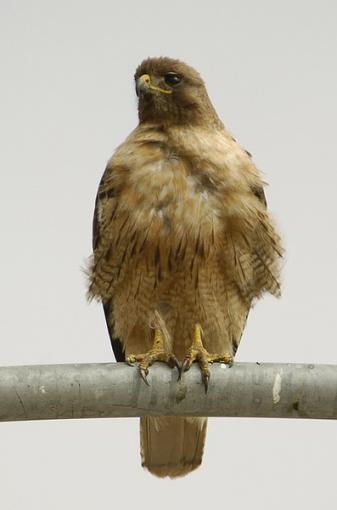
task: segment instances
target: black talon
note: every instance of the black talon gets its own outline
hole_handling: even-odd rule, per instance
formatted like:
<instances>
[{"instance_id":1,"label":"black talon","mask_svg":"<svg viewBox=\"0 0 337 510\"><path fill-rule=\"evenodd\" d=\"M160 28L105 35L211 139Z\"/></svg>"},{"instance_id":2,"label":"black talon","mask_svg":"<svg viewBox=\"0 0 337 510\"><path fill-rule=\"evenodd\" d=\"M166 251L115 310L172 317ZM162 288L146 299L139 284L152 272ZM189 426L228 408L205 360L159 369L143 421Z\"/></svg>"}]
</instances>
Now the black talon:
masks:
<instances>
[{"instance_id":1,"label":"black talon","mask_svg":"<svg viewBox=\"0 0 337 510\"><path fill-rule=\"evenodd\" d=\"M180 365L178 360L177 359L173 354L170 359L170 367L172 368L176 367L178 371L178 380L182 379L181 378L181 365Z\"/></svg>"},{"instance_id":2,"label":"black talon","mask_svg":"<svg viewBox=\"0 0 337 510\"><path fill-rule=\"evenodd\" d=\"M182 379L183 369L183 363L179 366L178 371L178 379L176 380L180 381Z\"/></svg>"},{"instance_id":3,"label":"black talon","mask_svg":"<svg viewBox=\"0 0 337 510\"><path fill-rule=\"evenodd\" d=\"M179 362L175 356L174 357L174 364L178 370L179 372L181 368L181 366Z\"/></svg>"},{"instance_id":4,"label":"black talon","mask_svg":"<svg viewBox=\"0 0 337 510\"><path fill-rule=\"evenodd\" d=\"M179 364L177 358L173 355L169 358L169 362L168 363L170 368L174 368L175 367L179 368Z\"/></svg>"},{"instance_id":5,"label":"black talon","mask_svg":"<svg viewBox=\"0 0 337 510\"><path fill-rule=\"evenodd\" d=\"M182 365L181 370L183 372L188 371L190 367L189 364L189 359L187 359L189 358L185 359Z\"/></svg>"},{"instance_id":6,"label":"black talon","mask_svg":"<svg viewBox=\"0 0 337 510\"><path fill-rule=\"evenodd\" d=\"M183 373L189 369L190 368L189 365L188 367L189 363L188 359L185 359L182 363L179 369L179 372L178 381L181 380Z\"/></svg>"},{"instance_id":7,"label":"black talon","mask_svg":"<svg viewBox=\"0 0 337 510\"><path fill-rule=\"evenodd\" d=\"M207 395L209 382L210 376L210 374L203 374L202 378L205 388L205 392Z\"/></svg>"},{"instance_id":8,"label":"black talon","mask_svg":"<svg viewBox=\"0 0 337 510\"><path fill-rule=\"evenodd\" d=\"M150 384L148 380L147 381L148 369L146 369L140 368L140 374L143 380L147 386L150 386Z\"/></svg>"}]
</instances>

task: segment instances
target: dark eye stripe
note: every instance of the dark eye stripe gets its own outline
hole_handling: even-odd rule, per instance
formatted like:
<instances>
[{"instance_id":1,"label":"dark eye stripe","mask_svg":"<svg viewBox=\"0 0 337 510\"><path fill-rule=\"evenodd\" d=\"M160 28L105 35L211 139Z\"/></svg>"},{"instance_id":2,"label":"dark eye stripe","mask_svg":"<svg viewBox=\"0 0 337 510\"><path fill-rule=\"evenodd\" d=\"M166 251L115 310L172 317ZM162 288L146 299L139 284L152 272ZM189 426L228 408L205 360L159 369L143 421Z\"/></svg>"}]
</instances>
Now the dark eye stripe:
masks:
<instances>
[{"instance_id":1,"label":"dark eye stripe","mask_svg":"<svg viewBox=\"0 0 337 510\"><path fill-rule=\"evenodd\" d=\"M171 72L169 73L167 73L164 77L165 83L172 86L179 84L181 81L181 76L175 73Z\"/></svg>"}]
</instances>

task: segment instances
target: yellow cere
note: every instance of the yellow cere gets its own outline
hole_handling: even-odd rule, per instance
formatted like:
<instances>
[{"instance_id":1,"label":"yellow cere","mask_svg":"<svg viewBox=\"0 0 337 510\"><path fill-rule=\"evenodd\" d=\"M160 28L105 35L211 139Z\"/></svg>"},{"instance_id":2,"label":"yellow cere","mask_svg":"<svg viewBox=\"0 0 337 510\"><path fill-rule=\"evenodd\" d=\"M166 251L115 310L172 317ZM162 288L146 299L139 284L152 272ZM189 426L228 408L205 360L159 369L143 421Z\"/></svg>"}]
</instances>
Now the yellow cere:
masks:
<instances>
[{"instance_id":1,"label":"yellow cere","mask_svg":"<svg viewBox=\"0 0 337 510\"><path fill-rule=\"evenodd\" d=\"M150 76L148 74L144 74L138 79L144 82L153 90L154 90L167 94L171 94L172 92L172 90L163 89L152 84Z\"/></svg>"}]
</instances>

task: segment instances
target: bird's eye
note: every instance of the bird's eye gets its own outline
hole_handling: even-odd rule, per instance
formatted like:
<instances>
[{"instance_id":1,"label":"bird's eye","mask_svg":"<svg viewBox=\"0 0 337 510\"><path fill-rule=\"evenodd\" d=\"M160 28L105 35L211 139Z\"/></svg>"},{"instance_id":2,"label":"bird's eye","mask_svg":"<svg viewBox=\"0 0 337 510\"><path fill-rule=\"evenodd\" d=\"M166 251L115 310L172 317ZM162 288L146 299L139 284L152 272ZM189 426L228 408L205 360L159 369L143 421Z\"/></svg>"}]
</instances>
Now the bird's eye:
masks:
<instances>
[{"instance_id":1,"label":"bird's eye","mask_svg":"<svg viewBox=\"0 0 337 510\"><path fill-rule=\"evenodd\" d=\"M168 72L170 73L165 74L164 79L166 84L172 86L174 86L180 83L182 79L181 76L173 72Z\"/></svg>"}]
</instances>

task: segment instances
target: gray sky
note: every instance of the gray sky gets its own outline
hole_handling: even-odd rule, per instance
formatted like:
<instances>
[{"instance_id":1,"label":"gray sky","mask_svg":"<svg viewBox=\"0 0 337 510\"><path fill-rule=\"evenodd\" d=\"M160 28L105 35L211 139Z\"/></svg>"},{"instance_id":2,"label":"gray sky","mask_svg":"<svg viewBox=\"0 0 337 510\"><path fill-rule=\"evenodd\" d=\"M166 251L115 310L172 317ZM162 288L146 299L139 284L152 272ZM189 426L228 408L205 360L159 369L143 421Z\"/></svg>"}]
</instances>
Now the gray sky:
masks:
<instances>
[{"instance_id":1,"label":"gray sky","mask_svg":"<svg viewBox=\"0 0 337 510\"><path fill-rule=\"evenodd\" d=\"M337 5L333 0L307 1L238 0L169 2L124 0L118 4L111 1L42 0L0 2L1 111L0 132L2 149L0 153L1 305L0 335L1 365L82 362L107 362L113 358L100 306L85 301L85 280L80 270L91 250L91 222L96 189L107 159L137 123L133 72L143 57L165 55L179 58L198 68L206 81L211 98L224 123L251 153L271 186L267 189L268 203L284 236L287 252L282 299L265 298L252 311L236 360L246 361L337 363L336 326L336 122L337 112L336 29ZM156 479L140 468L138 420L115 419L1 424L0 445L1 506L4 510L78 508L110 508L119 503L150 509L190 505L195 509L219 505L234 508L267 509L335 507L336 423L319 421L216 419L210 421L203 467L188 477L174 481Z\"/></svg>"}]
</instances>

